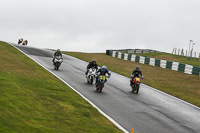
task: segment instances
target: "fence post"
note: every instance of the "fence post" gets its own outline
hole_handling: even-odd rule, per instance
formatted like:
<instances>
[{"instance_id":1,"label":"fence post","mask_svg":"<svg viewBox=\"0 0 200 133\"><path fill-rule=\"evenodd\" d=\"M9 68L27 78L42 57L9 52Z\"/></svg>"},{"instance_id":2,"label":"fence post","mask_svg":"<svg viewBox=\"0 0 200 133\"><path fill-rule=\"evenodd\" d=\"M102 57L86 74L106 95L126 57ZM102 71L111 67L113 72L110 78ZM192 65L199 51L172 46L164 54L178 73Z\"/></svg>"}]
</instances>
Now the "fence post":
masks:
<instances>
[{"instance_id":1,"label":"fence post","mask_svg":"<svg viewBox=\"0 0 200 133\"><path fill-rule=\"evenodd\" d=\"M178 49L178 56L180 52L180 49Z\"/></svg>"},{"instance_id":2,"label":"fence post","mask_svg":"<svg viewBox=\"0 0 200 133\"><path fill-rule=\"evenodd\" d=\"M190 61L192 57L192 54L193 48L190 52Z\"/></svg>"},{"instance_id":3,"label":"fence post","mask_svg":"<svg viewBox=\"0 0 200 133\"><path fill-rule=\"evenodd\" d=\"M172 54L174 53L174 49L173 47Z\"/></svg>"},{"instance_id":4,"label":"fence post","mask_svg":"<svg viewBox=\"0 0 200 133\"><path fill-rule=\"evenodd\" d=\"M187 57L187 49L186 51L186 59Z\"/></svg>"},{"instance_id":5,"label":"fence post","mask_svg":"<svg viewBox=\"0 0 200 133\"><path fill-rule=\"evenodd\" d=\"M199 63L200 61L200 52L199 54Z\"/></svg>"},{"instance_id":6,"label":"fence post","mask_svg":"<svg viewBox=\"0 0 200 133\"><path fill-rule=\"evenodd\" d=\"M183 58L184 54L184 49L182 49L181 51L181 55Z\"/></svg>"},{"instance_id":7,"label":"fence post","mask_svg":"<svg viewBox=\"0 0 200 133\"><path fill-rule=\"evenodd\" d=\"M194 60L195 62L196 56L196 52L195 50Z\"/></svg>"},{"instance_id":8,"label":"fence post","mask_svg":"<svg viewBox=\"0 0 200 133\"><path fill-rule=\"evenodd\" d=\"M177 48L175 48L175 54L176 56L176 52Z\"/></svg>"}]
</instances>

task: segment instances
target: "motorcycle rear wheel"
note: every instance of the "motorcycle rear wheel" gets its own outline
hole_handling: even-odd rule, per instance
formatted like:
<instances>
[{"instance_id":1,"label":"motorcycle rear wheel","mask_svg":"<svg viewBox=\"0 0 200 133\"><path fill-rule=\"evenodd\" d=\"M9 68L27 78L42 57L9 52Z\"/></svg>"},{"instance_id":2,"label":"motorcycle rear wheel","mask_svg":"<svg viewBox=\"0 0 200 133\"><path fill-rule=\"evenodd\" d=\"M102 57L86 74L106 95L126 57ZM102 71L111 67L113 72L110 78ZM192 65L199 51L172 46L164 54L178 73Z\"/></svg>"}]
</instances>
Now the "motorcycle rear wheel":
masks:
<instances>
[{"instance_id":1,"label":"motorcycle rear wheel","mask_svg":"<svg viewBox=\"0 0 200 133\"><path fill-rule=\"evenodd\" d=\"M99 89L99 93L103 92L102 91L102 86L100 86Z\"/></svg>"},{"instance_id":2,"label":"motorcycle rear wheel","mask_svg":"<svg viewBox=\"0 0 200 133\"><path fill-rule=\"evenodd\" d=\"M138 94L139 90L139 85L136 84L136 89L135 93Z\"/></svg>"}]
</instances>

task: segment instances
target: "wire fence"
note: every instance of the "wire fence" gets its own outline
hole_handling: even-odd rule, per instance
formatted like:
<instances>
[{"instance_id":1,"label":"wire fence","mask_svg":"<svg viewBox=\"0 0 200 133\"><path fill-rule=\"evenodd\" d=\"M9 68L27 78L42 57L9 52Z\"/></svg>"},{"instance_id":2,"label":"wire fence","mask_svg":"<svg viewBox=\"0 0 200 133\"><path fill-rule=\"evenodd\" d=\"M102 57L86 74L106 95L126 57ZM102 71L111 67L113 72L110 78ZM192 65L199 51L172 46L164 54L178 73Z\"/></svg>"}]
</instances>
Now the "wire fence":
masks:
<instances>
[{"instance_id":1,"label":"wire fence","mask_svg":"<svg viewBox=\"0 0 200 133\"><path fill-rule=\"evenodd\" d=\"M186 58L190 60L195 60L200 62L200 52L197 52L193 50L193 49L189 51L189 52L188 54L188 50L181 49L175 48L173 48L172 53L172 54L177 55L179 55Z\"/></svg>"}]
</instances>

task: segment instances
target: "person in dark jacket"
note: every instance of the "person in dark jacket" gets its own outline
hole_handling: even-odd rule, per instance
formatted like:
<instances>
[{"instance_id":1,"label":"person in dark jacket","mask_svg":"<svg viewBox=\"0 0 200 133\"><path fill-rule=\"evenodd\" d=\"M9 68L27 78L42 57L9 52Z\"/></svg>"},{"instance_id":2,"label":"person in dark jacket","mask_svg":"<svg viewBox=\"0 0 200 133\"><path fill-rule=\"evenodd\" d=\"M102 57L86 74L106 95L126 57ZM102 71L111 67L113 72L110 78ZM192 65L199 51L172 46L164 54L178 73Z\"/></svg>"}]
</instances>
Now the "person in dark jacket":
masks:
<instances>
[{"instance_id":1,"label":"person in dark jacket","mask_svg":"<svg viewBox=\"0 0 200 133\"><path fill-rule=\"evenodd\" d=\"M58 50L54 53L53 58L53 60L52 60L54 64L54 61L56 57L57 56L61 56L62 58L62 52L61 54L60 49L56 49Z\"/></svg>"},{"instance_id":2,"label":"person in dark jacket","mask_svg":"<svg viewBox=\"0 0 200 133\"><path fill-rule=\"evenodd\" d=\"M132 74L131 72L131 76L132 80L131 78L131 84L130 85L134 84L133 83L134 78L138 77L139 79L141 74L143 80L144 77L142 73L142 71L141 71L139 66L137 66L135 70L133 70Z\"/></svg>"},{"instance_id":3,"label":"person in dark jacket","mask_svg":"<svg viewBox=\"0 0 200 133\"><path fill-rule=\"evenodd\" d=\"M91 62L87 65L87 69L85 73L85 75L87 75L89 71L89 69L94 67L97 71L98 67L98 66L95 59L93 59L92 62Z\"/></svg>"},{"instance_id":4,"label":"person in dark jacket","mask_svg":"<svg viewBox=\"0 0 200 133\"><path fill-rule=\"evenodd\" d=\"M21 38L18 40L18 44L21 44L23 42L23 38Z\"/></svg>"},{"instance_id":5,"label":"person in dark jacket","mask_svg":"<svg viewBox=\"0 0 200 133\"><path fill-rule=\"evenodd\" d=\"M98 79L100 75L106 76L107 73L110 78L111 75L109 71L105 65L103 66L101 67L103 68L101 68L96 72L98 76L96 78L96 86L98 86ZM107 80L108 79L105 79L105 83Z\"/></svg>"}]
</instances>

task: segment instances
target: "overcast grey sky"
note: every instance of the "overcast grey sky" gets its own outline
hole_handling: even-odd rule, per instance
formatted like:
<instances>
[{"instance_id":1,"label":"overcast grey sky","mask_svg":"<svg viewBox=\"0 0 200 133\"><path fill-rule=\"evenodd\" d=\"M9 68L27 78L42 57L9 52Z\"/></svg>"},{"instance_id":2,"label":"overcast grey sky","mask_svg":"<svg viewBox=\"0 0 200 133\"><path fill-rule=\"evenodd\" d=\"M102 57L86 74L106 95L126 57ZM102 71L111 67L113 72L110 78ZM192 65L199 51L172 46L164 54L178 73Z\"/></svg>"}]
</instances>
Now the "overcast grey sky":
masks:
<instances>
[{"instance_id":1,"label":"overcast grey sky","mask_svg":"<svg viewBox=\"0 0 200 133\"><path fill-rule=\"evenodd\" d=\"M105 52L106 49L137 48L149 48L167 52L171 52L174 47L188 49L189 40L192 39L196 44L193 48L199 52L200 50L200 0L0 0L1 5L0 12L0 40L12 42L17 42L20 37L28 40L30 45L35 47L60 49L67 51L98 52Z\"/></svg>"}]
</instances>

